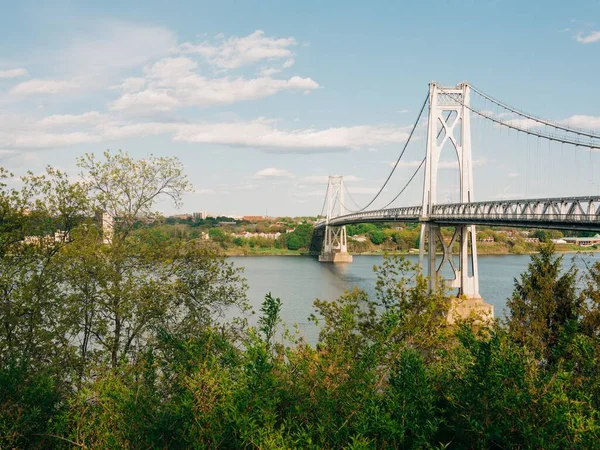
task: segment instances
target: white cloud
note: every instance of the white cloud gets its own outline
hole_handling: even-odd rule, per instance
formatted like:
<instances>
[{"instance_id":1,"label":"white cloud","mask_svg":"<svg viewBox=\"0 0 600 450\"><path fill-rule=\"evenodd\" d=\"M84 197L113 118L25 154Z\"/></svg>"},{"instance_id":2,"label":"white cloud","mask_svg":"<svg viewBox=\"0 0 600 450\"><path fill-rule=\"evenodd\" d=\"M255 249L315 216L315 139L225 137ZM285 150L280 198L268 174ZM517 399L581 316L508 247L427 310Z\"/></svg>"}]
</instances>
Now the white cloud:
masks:
<instances>
[{"instance_id":1,"label":"white cloud","mask_svg":"<svg viewBox=\"0 0 600 450\"><path fill-rule=\"evenodd\" d=\"M277 121L263 118L251 121L201 123L179 122L137 122L112 113L102 113L95 110L80 114L53 115L38 119L22 115L10 114L0 115L0 147L8 150L32 148L54 148L90 142L104 142L131 138L164 135L170 136L173 141L200 144L213 144L261 149L270 152L306 153L342 151L375 145L383 146L405 142L407 135L405 129L392 127L388 125L372 125L318 129L284 129L277 126ZM350 175L346 180L359 180Z\"/></svg>"},{"instance_id":2,"label":"white cloud","mask_svg":"<svg viewBox=\"0 0 600 450\"><path fill-rule=\"evenodd\" d=\"M209 63L217 67L227 69L234 69L253 64L262 60L288 59L290 61L293 54L289 47L296 45L296 40L292 38L277 38L267 37L262 30L258 30L246 37L232 37L226 40L220 34L213 42L205 41L196 45L189 43L181 44L177 49L183 54L199 54L205 57Z\"/></svg>"},{"instance_id":3,"label":"white cloud","mask_svg":"<svg viewBox=\"0 0 600 450\"><path fill-rule=\"evenodd\" d=\"M325 195L325 190L319 189L315 189L311 190L293 191L292 196L297 197L303 198L304 197L319 197L323 198Z\"/></svg>"},{"instance_id":4,"label":"white cloud","mask_svg":"<svg viewBox=\"0 0 600 450\"><path fill-rule=\"evenodd\" d=\"M10 90L10 94L17 95L55 94L80 87L78 83L71 81L49 80L33 79L28 81L18 84Z\"/></svg>"},{"instance_id":5,"label":"white cloud","mask_svg":"<svg viewBox=\"0 0 600 450\"><path fill-rule=\"evenodd\" d=\"M288 171L284 169L272 168L266 168L256 172L253 178L257 179L280 178L294 178L294 175Z\"/></svg>"},{"instance_id":6,"label":"white cloud","mask_svg":"<svg viewBox=\"0 0 600 450\"><path fill-rule=\"evenodd\" d=\"M169 111L182 105L179 100L171 96L170 92L164 91L148 90L136 93L127 93L110 105L112 110L129 110L141 112L150 110L155 111Z\"/></svg>"},{"instance_id":7,"label":"white cloud","mask_svg":"<svg viewBox=\"0 0 600 450\"><path fill-rule=\"evenodd\" d=\"M311 184L327 184L329 180L329 175L323 175L321 176L307 176L302 178L303 182ZM362 181L365 179L351 175L345 175L343 179L345 183L350 182L357 182Z\"/></svg>"},{"instance_id":8,"label":"white cloud","mask_svg":"<svg viewBox=\"0 0 600 450\"><path fill-rule=\"evenodd\" d=\"M177 108L189 106L199 106L204 107L231 104L240 101L252 100L269 96L284 90L311 91L319 86L313 79L294 76L287 80L275 79L267 76L251 79L226 77L218 78L207 78L198 74L195 70L197 66L196 62L187 57L163 58L145 70L147 88L139 92L128 92L112 103L111 110L156 111L169 111Z\"/></svg>"},{"instance_id":9,"label":"white cloud","mask_svg":"<svg viewBox=\"0 0 600 450\"><path fill-rule=\"evenodd\" d=\"M71 44L57 56L58 62L67 72L91 78L111 76L118 73L122 70L138 67L167 54L177 45L177 39L171 31L163 27L141 25L132 23L97 21L94 27L83 34L72 40Z\"/></svg>"},{"instance_id":10,"label":"white cloud","mask_svg":"<svg viewBox=\"0 0 600 450\"><path fill-rule=\"evenodd\" d=\"M421 161L414 160L410 161L403 161L401 160L398 164L398 168L415 168L421 165ZM389 166L393 167L396 163L396 161L391 161L387 162Z\"/></svg>"},{"instance_id":11,"label":"white cloud","mask_svg":"<svg viewBox=\"0 0 600 450\"><path fill-rule=\"evenodd\" d=\"M351 194L358 195L367 195L376 194L380 191L380 187L352 187L348 186L348 190ZM387 188L384 188L382 192L387 192Z\"/></svg>"},{"instance_id":12,"label":"white cloud","mask_svg":"<svg viewBox=\"0 0 600 450\"><path fill-rule=\"evenodd\" d=\"M23 68L15 68L17 69L1 70L0 71L0 79L8 79L20 77L24 76L28 74L27 70Z\"/></svg>"},{"instance_id":13,"label":"white cloud","mask_svg":"<svg viewBox=\"0 0 600 450\"><path fill-rule=\"evenodd\" d=\"M127 77L122 82L117 85L110 87L113 89L117 89L121 90L125 92L137 92L141 90L145 87L146 83L145 79L141 77Z\"/></svg>"},{"instance_id":14,"label":"white cloud","mask_svg":"<svg viewBox=\"0 0 600 450\"><path fill-rule=\"evenodd\" d=\"M307 149L336 151L378 145L393 144L403 142L407 139L408 135L405 130L388 126L362 126L331 128L320 130L313 129L291 130L273 129L271 122L263 119L248 122L180 125L174 140L195 143L206 143L245 146L272 149Z\"/></svg>"},{"instance_id":15,"label":"white cloud","mask_svg":"<svg viewBox=\"0 0 600 450\"><path fill-rule=\"evenodd\" d=\"M268 67L270 68L265 68L261 69L259 73L260 75L265 77L269 77L282 71L281 70L281 69L274 68L272 67Z\"/></svg>"},{"instance_id":16,"label":"white cloud","mask_svg":"<svg viewBox=\"0 0 600 450\"><path fill-rule=\"evenodd\" d=\"M78 125L84 125L97 124L103 120L106 116L96 111L93 111L78 115L54 115L43 118L37 123L42 127L60 127Z\"/></svg>"},{"instance_id":17,"label":"white cloud","mask_svg":"<svg viewBox=\"0 0 600 450\"><path fill-rule=\"evenodd\" d=\"M199 195L211 195L216 194L216 191L213 189L207 188L203 188L205 189L198 189L194 190L194 194Z\"/></svg>"},{"instance_id":18,"label":"white cloud","mask_svg":"<svg viewBox=\"0 0 600 450\"><path fill-rule=\"evenodd\" d=\"M600 41L600 31L593 31L586 35L582 33L578 33L576 37L577 42L585 44L594 43Z\"/></svg>"},{"instance_id":19,"label":"white cloud","mask_svg":"<svg viewBox=\"0 0 600 450\"><path fill-rule=\"evenodd\" d=\"M542 124L532 119L524 118L520 118L518 119L513 119L505 120L504 123L511 126L523 129L528 129L543 126ZM495 124L497 127L502 126L499 124Z\"/></svg>"},{"instance_id":20,"label":"white cloud","mask_svg":"<svg viewBox=\"0 0 600 450\"><path fill-rule=\"evenodd\" d=\"M410 161L401 161L397 164L399 168L416 168L420 166L422 161L418 160L414 160ZM438 161L438 169L458 169L458 161ZM485 165L487 162L487 158L483 158L479 159L475 159L471 162L473 167L477 167ZM392 167L397 163L393 160L392 162L387 163ZM425 165L425 163L422 164Z\"/></svg>"},{"instance_id":21,"label":"white cloud","mask_svg":"<svg viewBox=\"0 0 600 450\"><path fill-rule=\"evenodd\" d=\"M490 110L484 110L480 111L480 114L489 117L493 117L495 115L494 111ZM479 115L475 116L478 117L482 117Z\"/></svg>"},{"instance_id":22,"label":"white cloud","mask_svg":"<svg viewBox=\"0 0 600 450\"><path fill-rule=\"evenodd\" d=\"M13 141L8 144L13 148L26 149L31 149L54 148L65 147L80 144L95 142L99 142L101 139L99 136L84 132L60 133L47 133L37 132L39 133L22 134L15 137Z\"/></svg>"},{"instance_id":23,"label":"white cloud","mask_svg":"<svg viewBox=\"0 0 600 450\"><path fill-rule=\"evenodd\" d=\"M572 127L588 129L600 129L600 116L574 115L560 122L565 125Z\"/></svg>"}]
</instances>

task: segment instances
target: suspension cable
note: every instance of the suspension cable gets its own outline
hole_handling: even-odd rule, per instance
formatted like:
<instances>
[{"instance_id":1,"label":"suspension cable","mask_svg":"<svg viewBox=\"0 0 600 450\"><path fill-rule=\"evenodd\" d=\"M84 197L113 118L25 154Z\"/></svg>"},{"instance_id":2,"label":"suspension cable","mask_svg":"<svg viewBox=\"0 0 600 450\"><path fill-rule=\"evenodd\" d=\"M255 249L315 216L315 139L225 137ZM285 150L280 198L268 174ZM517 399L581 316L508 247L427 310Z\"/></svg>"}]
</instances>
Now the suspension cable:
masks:
<instances>
[{"instance_id":1,"label":"suspension cable","mask_svg":"<svg viewBox=\"0 0 600 450\"><path fill-rule=\"evenodd\" d=\"M571 139L544 132L537 132L530 129L526 129L495 118L483 112L469 106L465 104L455 95L446 91L440 87L439 90L448 95L460 104L476 114L502 126L545 139L553 141L560 142L576 146L586 147L592 149L600 149L600 143L587 142L575 139Z\"/></svg>"},{"instance_id":2,"label":"suspension cable","mask_svg":"<svg viewBox=\"0 0 600 450\"><path fill-rule=\"evenodd\" d=\"M394 201L398 199L399 197L408 187L418 173L422 167L426 160L426 156L421 162L412 175L408 181L396 196L388 203L380 209L384 209L391 205ZM360 209L358 205L354 200L345 184L344 186L350 198L356 206L356 207ZM445 128L441 128L437 135L436 139L440 137ZM361 212L358 210L350 210L346 208L351 213ZM450 116L451 112L448 112L446 119L446 122Z\"/></svg>"},{"instance_id":3,"label":"suspension cable","mask_svg":"<svg viewBox=\"0 0 600 450\"><path fill-rule=\"evenodd\" d=\"M356 207L356 208L360 209L360 207L354 199L351 194L346 185L347 184L344 184L344 188L348 196L353 203ZM347 208L344 208L351 212L355 212L357 211L353 211Z\"/></svg>"},{"instance_id":4,"label":"suspension cable","mask_svg":"<svg viewBox=\"0 0 600 450\"><path fill-rule=\"evenodd\" d=\"M415 171L408 181L404 186L400 192L387 204L380 209L385 209L389 206L403 193L413 180L422 167L426 160L426 157L425 157Z\"/></svg>"},{"instance_id":5,"label":"suspension cable","mask_svg":"<svg viewBox=\"0 0 600 450\"><path fill-rule=\"evenodd\" d=\"M373 199L366 205L357 211L355 212L359 212L363 211L371 205L379 196L391 178L395 171L408 146L409 143L418 125L421 118L422 114L429 99L429 93L428 93L418 115L417 119L413 126L406 142L390 173L385 181Z\"/></svg>"},{"instance_id":6,"label":"suspension cable","mask_svg":"<svg viewBox=\"0 0 600 450\"><path fill-rule=\"evenodd\" d=\"M544 125L547 125L553 128L588 137L595 139L600 139L600 135L589 130L582 129L566 126L540 118L519 110L491 97L470 84L469 85L472 90L491 102L503 108L516 114Z\"/></svg>"},{"instance_id":7,"label":"suspension cable","mask_svg":"<svg viewBox=\"0 0 600 450\"><path fill-rule=\"evenodd\" d=\"M327 189L325 195L325 197L322 208L320 213L317 217L317 219L320 217L324 217L323 214L327 201L328 198L329 184L328 182Z\"/></svg>"}]
</instances>

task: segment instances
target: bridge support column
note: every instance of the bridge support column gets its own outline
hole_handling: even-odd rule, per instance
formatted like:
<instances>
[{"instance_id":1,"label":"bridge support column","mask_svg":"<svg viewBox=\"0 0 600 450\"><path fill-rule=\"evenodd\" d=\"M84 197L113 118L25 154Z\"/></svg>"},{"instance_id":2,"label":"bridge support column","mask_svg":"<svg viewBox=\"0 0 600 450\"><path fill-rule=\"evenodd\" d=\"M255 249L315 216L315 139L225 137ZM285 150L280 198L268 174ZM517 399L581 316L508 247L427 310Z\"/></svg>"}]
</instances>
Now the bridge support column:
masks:
<instances>
[{"instance_id":1,"label":"bridge support column","mask_svg":"<svg viewBox=\"0 0 600 450\"><path fill-rule=\"evenodd\" d=\"M456 226L451 239L444 239L439 225L432 223L424 222L421 227L420 248L420 264L422 268L427 268L427 274L429 278L429 288L431 292L441 288L456 290L450 308L447 319L450 324L454 324L457 320L466 318L474 314L482 321L488 321L493 319L493 306L484 302L479 293L478 270L476 243L476 233L474 225L462 225ZM458 254L458 265L453 257L456 250Z\"/></svg>"},{"instance_id":2,"label":"bridge support column","mask_svg":"<svg viewBox=\"0 0 600 450\"><path fill-rule=\"evenodd\" d=\"M484 303L480 296L479 289L475 225L457 225L453 235L449 242L444 241L439 224L431 221L432 206L437 204L437 177L441 152L447 147L456 155L460 182L460 203L470 203L474 201L473 177L470 118L470 87L466 82L453 87L443 87L431 82L429 100L430 104L429 113L421 224L420 259L422 268L427 267L431 291L438 288L443 269L453 277L446 280L445 287L457 289L457 296L451 308L448 320L452 324L457 318L467 316L472 312L478 313L485 319L493 317L493 306ZM459 262L457 266L452 255L454 246L458 249ZM424 266L425 244L427 239L427 248L428 262ZM438 247L443 255L438 265L437 256Z\"/></svg>"},{"instance_id":3,"label":"bridge support column","mask_svg":"<svg viewBox=\"0 0 600 450\"><path fill-rule=\"evenodd\" d=\"M353 259L347 250L347 235L345 226L335 226L329 225L330 221L336 217L344 215L346 210L344 203L344 184L342 176L330 176L328 184L326 202L327 210L325 234L321 253L319 257L319 262L344 263L351 263Z\"/></svg>"},{"instance_id":4,"label":"bridge support column","mask_svg":"<svg viewBox=\"0 0 600 450\"><path fill-rule=\"evenodd\" d=\"M344 263L351 263L353 259L352 255L347 252L347 240L346 227L344 226L339 227L327 226L326 228L322 252L319 258L319 262Z\"/></svg>"}]
</instances>

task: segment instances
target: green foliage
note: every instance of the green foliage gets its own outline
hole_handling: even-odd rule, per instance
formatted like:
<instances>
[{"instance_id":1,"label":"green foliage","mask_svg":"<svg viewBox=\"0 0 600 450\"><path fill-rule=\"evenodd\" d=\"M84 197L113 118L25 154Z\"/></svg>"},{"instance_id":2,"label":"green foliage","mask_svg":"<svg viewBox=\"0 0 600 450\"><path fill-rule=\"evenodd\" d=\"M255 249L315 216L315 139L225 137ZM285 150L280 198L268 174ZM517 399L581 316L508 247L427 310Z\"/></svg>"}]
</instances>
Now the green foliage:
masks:
<instances>
[{"instance_id":1,"label":"green foliage","mask_svg":"<svg viewBox=\"0 0 600 450\"><path fill-rule=\"evenodd\" d=\"M0 448L48 448L52 446L53 440L50 435L52 430L51 420L58 416L60 412L61 393L50 373L46 371L34 372L12 362L6 362L0 369Z\"/></svg>"},{"instance_id":2,"label":"green foliage","mask_svg":"<svg viewBox=\"0 0 600 450\"><path fill-rule=\"evenodd\" d=\"M507 323L512 337L516 342L526 345L538 355L549 360L554 360L561 336L570 330L570 324L575 324L581 311L582 301L577 294L575 289L577 272L573 266L565 273L561 275L561 266L562 258L554 257L554 249L552 245L540 246L540 254L532 256L527 272L523 273L519 281L515 280L515 289L512 296L507 302L510 313Z\"/></svg>"},{"instance_id":3,"label":"green foliage","mask_svg":"<svg viewBox=\"0 0 600 450\"><path fill-rule=\"evenodd\" d=\"M91 197L92 209L106 211L112 218L118 218L117 236L126 235L140 216L148 218L158 217L153 208L157 201L162 197L170 198L176 206L180 205L184 193L193 189L183 173L183 164L174 157L156 157L152 155L145 159L135 160L129 156L126 152L120 151L114 154L107 150L100 161L94 154L87 154L77 160L77 164L82 170L80 176L87 184Z\"/></svg>"},{"instance_id":4,"label":"green foliage","mask_svg":"<svg viewBox=\"0 0 600 450\"><path fill-rule=\"evenodd\" d=\"M302 242L301 238L297 235L293 233L291 233L288 238L287 241L287 245L288 249L293 250L297 250L301 248L303 243Z\"/></svg>"},{"instance_id":5,"label":"green foliage","mask_svg":"<svg viewBox=\"0 0 600 450\"><path fill-rule=\"evenodd\" d=\"M281 300L278 298L274 298L270 293L266 295L261 308L262 315L258 321L259 329L263 334L266 342L269 347L271 345L271 341L276 331L276 327L281 320L280 314L281 308Z\"/></svg>"},{"instance_id":6,"label":"green foliage","mask_svg":"<svg viewBox=\"0 0 600 450\"><path fill-rule=\"evenodd\" d=\"M287 234L287 248L291 250L297 250L303 248L309 249L312 238L313 228L312 224L299 224L296 228L292 233Z\"/></svg>"},{"instance_id":7,"label":"green foliage","mask_svg":"<svg viewBox=\"0 0 600 450\"><path fill-rule=\"evenodd\" d=\"M133 160L121 152L99 161L88 155L81 163L88 183L75 183L51 167L43 176L26 175L22 189L9 189L1 182L9 173L0 171L0 448L263 448L267 449L580 448L600 448L600 262L588 268L578 289L576 270L563 271L550 246L542 246L515 285L506 321L490 325L464 323L452 327L445 323L450 301L441 287L429 293L428 281L413 264L400 257L386 257L376 271L375 295L355 289L334 300L315 300L312 320L320 326L318 342L314 346L289 333L282 333L294 342L276 339L281 320L282 300L266 294L256 328L247 328L245 316L225 320L235 311L246 312L246 284L241 272L217 254L213 244L190 239L191 224L141 226L137 213L151 214L154 202L147 192L176 198L188 187L177 160L166 159ZM385 246L412 246L418 238L417 228L384 231L373 225L351 230L382 238ZM91 219L97 206L113 207L118 224L113 244L103 245L101 231ZM311 242L312 225L304 224L278 240L279 247L304 248ZM220 244L276 245L258 240L235 241L223 229L213 227L211 237ZM56 229L69 232L58 240L42 238ZM148 182L149 191L139 190L140 179Z\"/></svg>"},{"instance_id":8,"label":"green foliage","mask_svg":"<svg viewBox=\"0 0 600 450\"><path fill-rule=\"evenodd\" d=\"M383 243L386 238L386 236L384 232L380 230L376 229L369 231L368 236L372 243L376 245Z\"/></svg>"},{"instance_id":9,"label":"green foliage","mask_svg":"<svg viewBox=\"0 0 600 450\"><path fill-rule=\"evenodd\" d=\"M540 242L547 243L551 242L551 239L557 239L563 237L563 233L559 231L555 230L536 230L531 236L539 239Z\"/></svg>"},{"instance_id":10,"label":"green foliage","mask_svg":"<svg viewBox=\"0 0 600 450\"><path fill-rule=\"evenodd\" d=\"M213 240L217 242L222 242L226 239L226 234L222 229L218 228L211 228L209 231L209 237Z\"/></svg>"},{"instance_id":11,"label":"green foliage","mask_svg":"<svg viewBox=\"0 0 600 450\"><path fill-rule=\"evenodd\" d=\"M352 236L362 234L366 234L371 231L375 230L379 230L378 229L377 225L371 224L356 224L354 225L347 225L347 232L348 236Z\"/></svg>"}]
</instances>

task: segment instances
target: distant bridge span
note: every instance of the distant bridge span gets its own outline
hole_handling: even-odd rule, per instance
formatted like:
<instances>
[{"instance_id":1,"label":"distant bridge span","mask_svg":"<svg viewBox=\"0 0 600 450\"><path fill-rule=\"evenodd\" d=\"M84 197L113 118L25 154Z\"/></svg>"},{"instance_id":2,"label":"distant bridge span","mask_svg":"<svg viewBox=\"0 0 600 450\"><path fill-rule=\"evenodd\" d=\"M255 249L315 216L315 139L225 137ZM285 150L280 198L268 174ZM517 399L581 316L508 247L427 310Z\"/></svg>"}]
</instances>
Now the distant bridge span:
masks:
<instances>
[{"instance_id":1,"label":"distant bridge span","mask_svg":"<svg viewBox=\"0 0 600 450\"><path fill-rule=\"evenodd\" d=\"M489 201L432 205L430 215L422 215L422 206L402 207L360 212L331 218L328 223L329 226L339 226L362 223L393 222L428 222L443 226L470 225L482 225L515 227L546 228L585 231L595 231L600 230L600 196L595 197L578 197ZM326 227L327 221L323 220L314 225L317 230Z\"/></svg>"}]
</instances>

